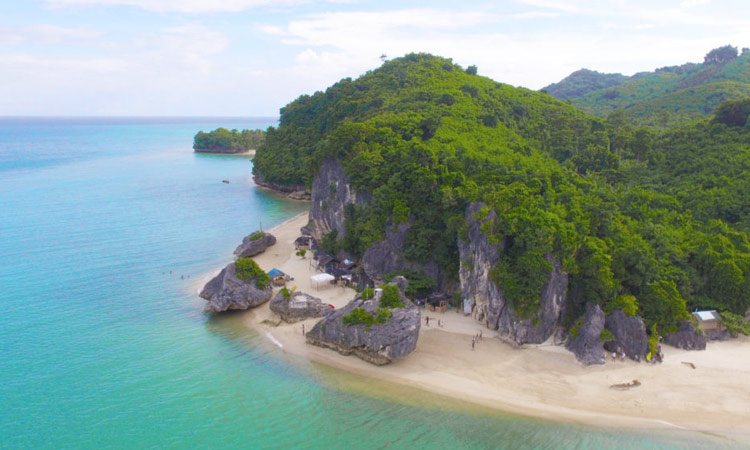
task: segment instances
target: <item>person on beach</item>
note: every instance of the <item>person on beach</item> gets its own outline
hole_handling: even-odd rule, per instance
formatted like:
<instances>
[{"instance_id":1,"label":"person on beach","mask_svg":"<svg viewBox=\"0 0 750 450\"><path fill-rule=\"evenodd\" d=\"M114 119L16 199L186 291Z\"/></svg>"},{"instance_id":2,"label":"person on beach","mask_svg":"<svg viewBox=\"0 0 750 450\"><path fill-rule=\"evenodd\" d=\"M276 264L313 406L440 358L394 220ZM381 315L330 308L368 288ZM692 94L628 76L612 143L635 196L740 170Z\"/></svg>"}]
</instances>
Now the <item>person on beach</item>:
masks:
<instances>
[{"instance_id":1,"label":"person on beach","mask_svg":"<svg viewBox=\"0 0 750 450\"><path fill-rule=\"evenodd\" d=\"M479 339L482 340L483 336L481 328L479 331Z\"/></svg>"},{"instance_id":2,"label":"person on beach","mask_svg":"<svg viewBox=\"0 0 750 450\"><path fill-rule=\"evenodd\" d=\"M612 352L612 360L613 362L616 361L616 353L614 352Z\"/></svg>"},{"instance_id":3,"label":"person on beach","mask_svg":"<svg viewBox=\"0 0 750 450\"><path fill-rule=\"evenodd\" d=\"M472 351L474 351L475 347L475 337L473 337L472 340Z\"/></svg>"},{"instance_id":4,"label":"person on beach","mask_svg":"<svg viewBox=\"0 0 750 450\"><path fill-rule=\"evenodd\" d=\"M429 327L429 318L430 320L429 316L426 316L425 318L426 322L426 326Z\"/></svg>"},{"instance_id":5,"label":"person on beach","mask_svg":"<svg viewBox=\"0 0 750 450\"><path fill-rule=\"evenodd\" d=\"M302 324L302 334L304 337L305 333L305 326L306 325Z\"/></svg>"}]
</instances>

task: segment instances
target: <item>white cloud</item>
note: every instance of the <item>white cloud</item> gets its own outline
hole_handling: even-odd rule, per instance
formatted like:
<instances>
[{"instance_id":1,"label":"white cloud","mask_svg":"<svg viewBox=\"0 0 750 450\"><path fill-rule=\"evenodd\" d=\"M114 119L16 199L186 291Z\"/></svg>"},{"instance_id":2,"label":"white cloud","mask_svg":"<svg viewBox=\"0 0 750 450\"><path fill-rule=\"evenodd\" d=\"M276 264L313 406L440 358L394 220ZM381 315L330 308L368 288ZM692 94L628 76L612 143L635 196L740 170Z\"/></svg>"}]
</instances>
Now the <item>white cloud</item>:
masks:
<instances>
[{"instance_id":1,"label":"white cloud","mask_svg":"<svg viewBox=\"0 0 750 450\"><path fill-rule=\"evenodd\" d=\"M202 13L219 12L236 12L263 6L282 7L310 3L312 0L214 0L210 1L202 0L46 0L46 5L55 8L78 6L116 6L121 5L138 7L149 11L160 12Z\"/></svg>"},{"instance_id":2,"label":"white cloud","mask_svg":"<svg viewBox=\"0 0 750 450\"><path fill-rule=\"evenodd\" d=\"M11 44L30 43L53 44L62 44L79 43L87 41L91 41L103 35L102 31L84 27L71 28L45 24L22 26L8 27L0 27L0 43Z\"/></svg>"}]
</instances>

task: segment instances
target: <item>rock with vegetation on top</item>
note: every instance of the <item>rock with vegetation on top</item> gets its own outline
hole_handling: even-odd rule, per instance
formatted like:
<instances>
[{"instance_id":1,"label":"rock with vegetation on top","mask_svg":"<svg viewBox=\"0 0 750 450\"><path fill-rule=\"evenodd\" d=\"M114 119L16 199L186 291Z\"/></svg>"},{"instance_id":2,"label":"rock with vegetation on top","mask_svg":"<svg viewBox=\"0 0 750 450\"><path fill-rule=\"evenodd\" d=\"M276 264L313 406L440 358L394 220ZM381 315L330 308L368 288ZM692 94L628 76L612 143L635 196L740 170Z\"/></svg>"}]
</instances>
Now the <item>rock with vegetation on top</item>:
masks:
<instances>
[{"instance_id":1,"label":"rock with vegetation on top","mask_svg":"<svg viewBox=\"0 0 750 450\"><path fill-rule=\"evenodd\" d=\"M683 321L678 323L678 330L663 337L663 342L671 346L687 350L705 350L706 346L706 335L695 329L694 325L689 321Z\"/></svg>"},{"instance_id":2,"label":"rock with vegetation on top","mask_svg":"<svg viewBox=\"0 0 750 450\"><path fill-rule=\"evenodd\" d=\"M473 318L493 330L497 330L499 338L516 345L531 343L539 344L547 340L560 325L566 300L568 281L568 274L562 270L560 262L548 255L545 259L550 263L553 269L549 274L547 280L541 291L538 311L530 318L520 318L507 303L500 287L492 280L491 271L499 259L499 247L490 243L481 229L482 222L497 219L497 214L491 209L481 223L474 217L485 205L481 203L471 203L466 210L466 215L469 225L466 241L459 239L458 246L461 264L459 274L463 298L470 298L474 302Z\"/></svg>"},{"instance_id":3,"label":"rock with vegetation on top","mask_svg":"<svg viewBox=\"0 0 750 450\"><path fill-rule=\"evenodd\" d=\"M252 257L265 251L269 247L276 243L276 238L271 233L260 231L256 231L243 238L242 244L241 244L235 249L234 254L239 258Z\"/></svg>"},{"instance_id":4,"label":"rock with vegetation on top","mask_svg":"<svg viewBox=\"0 0 750 450\"><path fill-rule=\"evenodd\" d=\"M597 305L587 304L584 316L572 329L570 338L567 343L566 347L572 352L580 362L586 365L604 364L605 360L605 351L602 343L600 337L605 325L605 315L601 308Z\"/></svg>"},{"instance_id":5,"label":"rock with vegetation on top","mask_svg":"<svg viewBox=\"0 0 750 450\"><path fill-rule=\"evenodd\" d=\"M375 365L387 364L412 352L416 347L421 321L419 308L406 298L403 289L407 282L403 277L395 277L393 283L384 287L369 298L365 290L344 308L338 309L327 315L306 334L307 343L335 350L344 355L354 355Z\"/></svg>"},{"instance_id":6,"label":"rock with vegetation on top","mask_svg":"<svg viewBox=\"0 0 750 450\"><path fill-rule=\"evenodd\" d=\"M272 311L280 316L282 320L288 323L292 323L311 318L322 317L325 313L334 311L329 305L322 302L321 299L314 297L302 292L291 292L283 287L273 298L269 306Z\"/></svg>"},{"instance_id":7,"label":"rock with vegetation on top","mask_svg":"<svg viewBox=\"0 0 750 450\"><path fill-rule=\"evenodd\" d=\"M220 312L230 310L244 310L256 307L268 301L272 295L272 288L270 284L270 277L250 259L240 258L235 262L228 265L214 278L208 282L200 293L200 297L205 299L209 302L203 309L207 312Z\"/></svg>"},{"instance_id":8,"label":"rock with vegetation on top","mask_svg":"<svg viewBox=\"0 0 750 450\"><path fill-rule=\"evenodd\" d=\"M648 337L645 325L640 317L635 316L631 317L625 314L622 310L619 309L612 312L606 319L605 328L611 332L615 339L605 343L605 349L610 352L615 352L624 351L629 358L636 360L645 357L649 350L648 343Z\"/></svg>"}]
</instances>

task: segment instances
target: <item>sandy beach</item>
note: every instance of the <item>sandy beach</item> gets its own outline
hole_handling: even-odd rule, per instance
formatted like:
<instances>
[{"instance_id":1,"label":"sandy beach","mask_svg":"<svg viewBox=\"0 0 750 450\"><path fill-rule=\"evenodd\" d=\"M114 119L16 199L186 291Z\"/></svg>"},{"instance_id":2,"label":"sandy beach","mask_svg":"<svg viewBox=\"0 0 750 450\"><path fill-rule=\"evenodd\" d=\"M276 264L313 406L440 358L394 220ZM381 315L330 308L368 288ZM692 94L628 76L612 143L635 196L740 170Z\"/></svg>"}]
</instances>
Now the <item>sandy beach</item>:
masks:
<instances>
[{"instance_id":1,"label":"sandy beach","mask_svg":"<svg viewBox=\"0 0 750 450\"><path fill-rule=\"evenodd\" d=\"M738 437L743 441L750 438L750 339L743 337L725 342L709 343L706 351L684 351L664 345L665 362L657 365L607 360L604 366L583 367L565 348L547 344L515 348L493 337L492 331L483 328L483 338L472 351L471 338L481 329L478 323L452 310L442 314L422 310L423 319L417 348L412 354L390 365L377 367L351 356L343 356L333 351L305 344L301 331L302 323L309 331L316 319L290 325L273 326L263 322L273 316L267 303L244 314L243 322L257 330L281 351L351 373L396 383L512 413L552 420L612 427L682 429ZM254 259L265 269L278 268L295 278L288 285L318 297L338 308L347 304L355 295L352 289L330 286L317 290L311 287L310 278L315 272L310 264L311 256L304 259L294 255L293 241L299 234L299 228L307 223L307 214L302 214L272 229L278 243ZM629 382L638 379L642 385L626 390L611 389L611 385ZM210 278L209 273L194 284L197 290ZM429 328L423 322L426 314L431 318ZM444 327L436 327L438 318L444 323Z\"/></svg>"}]
</instances>

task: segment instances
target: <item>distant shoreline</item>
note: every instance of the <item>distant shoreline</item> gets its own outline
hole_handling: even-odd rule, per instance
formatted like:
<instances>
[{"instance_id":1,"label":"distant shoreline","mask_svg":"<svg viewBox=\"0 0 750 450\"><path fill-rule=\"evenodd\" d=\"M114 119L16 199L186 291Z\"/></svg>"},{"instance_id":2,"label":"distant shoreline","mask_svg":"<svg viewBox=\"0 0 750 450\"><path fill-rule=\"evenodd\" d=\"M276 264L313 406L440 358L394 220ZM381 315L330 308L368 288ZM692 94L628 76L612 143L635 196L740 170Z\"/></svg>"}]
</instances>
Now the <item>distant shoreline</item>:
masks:
<instances>
[{"instance_id":1,"label":"distant shoreline","mask_svg":"<svg viewBox=\"0 0 750 450\"><path fill-rule=\"evenodd\" d=\"M228 152L218 151L202 150L194 149L195 153L207 154L218 155L227 155L240 156L253 157L256 153L256 149L249 149L242 152Z\"/></svg>"}]
</instances>

